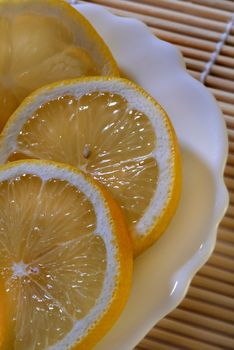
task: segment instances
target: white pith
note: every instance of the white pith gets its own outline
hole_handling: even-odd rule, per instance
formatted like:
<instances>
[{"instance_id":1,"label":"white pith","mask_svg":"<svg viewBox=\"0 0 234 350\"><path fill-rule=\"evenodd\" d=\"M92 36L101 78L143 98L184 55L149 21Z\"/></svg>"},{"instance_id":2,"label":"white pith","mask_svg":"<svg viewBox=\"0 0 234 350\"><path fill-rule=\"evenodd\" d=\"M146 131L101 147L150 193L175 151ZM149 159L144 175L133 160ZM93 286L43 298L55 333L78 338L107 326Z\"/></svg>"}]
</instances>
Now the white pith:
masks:
<instances>
[{"instance_id":1,"label":"white pith","mask_svg":"<svg viewBox=\"0 0 234 350\"><path fill-rule=\"evenodd\" d=\"M77 188L86 195L92 204L95 210L97 219L96 233L101 236L105 244L106 250L106 260L107 260L105 277L102 290L96 304L84 318L74 323L73 329L60 341L47 349L48 350L66 350L68 349L86 335L95 322L98 321L107 308L111 301L115 287L116 281L120 272L120 268L119 263L116 258L117 254L116 242L113 233L113 229L111 225L111 216L103 197L97 188L86 180L83 175L54 165L43 165L36 162L32 163L25 163L17 164L0 172L0 182L7 181L24 174L33 174L39 177L45 182L51 179L65 180ZM26 275L26 265L19 264L13 267L13 272L18 276Z\"/></svg>"},{"instance_id":2,"label":"white pith","mask_svg":"<svg viewBox=\"0 0 234 350\"><path fill-rule=\"evenodd\" d=\"M78 98L87 93L91 93L96 91L114 93L118 94L127 100L129 109L136 109L146 115L149 119L155 132L156 138L156 145L154 151L148 156L156 159L159 171L157 187L152 197L151 202L141 218L136 225L136 233L140 236L145 236L156 220L161 214L170 199L170 195L172 184L174 180L173 176L174 158L172 152L174 146L165 116L163 110L152 102L150 98L142 94L131 84L126 83L126 81L119 79L99 80L93 80L75 81L68 84L65 83L51 89L48 87L31 96L30 100L25 107L23 105L15 112L14 117L15 121L7 128L3 143L0 148L0 163L4 163L8 158L10 154L16 150L17 144L17 137L24 124L33 113L42 105L52 99L55 99L63 95L69 95Z\"/></svg>"}]
</instances>

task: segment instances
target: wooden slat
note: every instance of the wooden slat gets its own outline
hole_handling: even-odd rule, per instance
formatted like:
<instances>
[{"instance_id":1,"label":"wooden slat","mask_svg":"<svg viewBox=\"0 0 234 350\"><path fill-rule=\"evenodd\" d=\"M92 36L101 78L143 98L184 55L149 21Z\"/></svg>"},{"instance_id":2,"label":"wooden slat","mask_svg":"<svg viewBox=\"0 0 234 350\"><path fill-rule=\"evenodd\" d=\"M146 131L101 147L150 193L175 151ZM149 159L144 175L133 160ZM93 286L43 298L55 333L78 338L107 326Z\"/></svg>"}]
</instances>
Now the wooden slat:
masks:
<instances>
[{"instance_id":1,"label":"wooden slat","mask_svg":"<svg viewBox=\"0 0 234 350\"><path fill-rule=\"evenodd\" d=\"M215 319L210 318L204 315L199 315L195 313L190 314L192 313L190 311L177 308L171 313L169 317L176 320L180 320L185 323L204 328L205 329L217 331L217 329L218 329L220 333L225 334L231 337L233 334L233 326L230 324L226 322Z\"/></svg>"},{"instance_id":2,"label":"wooden slat","mask_svg":"<svg viewBox=\"0 0 234 350\"><path fill-rule=\"evenodd\" d=\"M205 68L205 62L200 61L196 59L189 58L185 58L185 60L187 68L195 71L202 72Z\"/></svg>"},{"instance_id":3,"label":"wooden slat","mask_svg":"<svg viewBox=\"0 0 234 350\"><path fill-rule=\"evenodd\" d=\"M230 204L234 204L234 193L230 191L229 192L229 198ZM230 173L232 176L232 171L228 169L232 169L232 167L230 167L227 165L226 164L226 168L225 168L227 172L228 175ZM229 142L229 152L231 151L231 147L230 146L231 142ZM234 236L234 232L233 230L233 234Z\"/></svg>"},{"instance_id":4,"label":"wooden slat","mask_svg":"<svg viewBox=\"0 0 234 350\"><path fill-rule=\"evenodd\" d=\"M186 26L180 25L182 26L171 24L171 28L164 24L164 22L156 19L151 20L150 22L149 17L142 15L135 14L134 17L146 22L150 27L154 33L162 39L170 41L177 44L182 44L190 47L194 47L212 52L214 51L216 46L215 42L219 40L220 36L213 36L209 38L208 31L202 31L198 28L196 31L190 28L190 35L192 32L194 36L187 35ZM131 15L131 12L127 10L116 9L111 6L112 3L107 0L97 1L105 6L105 8L112 10L115 14L123 16L127 16ZM225 44L222 49L222 53L227 53L227 55L233 57L234 49ZM156 23L160 24L155 30ZM175 34L175 30L180 32ZM91 2L97 2L96 0ZM180 33L186 33L185 35Z\"/></svg>"},{"instance_id":5,"label":"wooden slat","mask_svg":"<svg viewBox=\"0 0 234 350\"><path fill-rule=\"evenodd\" d=\"M192 285L188 293L188 297L190 297L194 299L206 302L210 304L211 304L223 307L234 311L234 300L233 298L221 295L212 291L208 291L200 288L198 288Z\"/></svg>"},{"instance_id":6,"label":"wooden slat","mask_svg":"<svg viewBox=\"0 0 234 350\"><path fill-rule=\"evenodd\" d=\"M232 257L233 260L233 249L234 249L232 244L234 243L234 236L233 231L227 230L223 229L225 228L220 227L219 231L223 234L221 236L220 234L219 242L227 242L232 248L232 253L231 251Z\"/></svg>"},{"instance_id":7,"label":"wooden slat","mask_svg":"<svg viewBox=\"0 0 234 350\"><path fill-rule=\"evenodd\" d=\"M195 6L189 1L159 0L146 0L145 3L160 7L169 9L173 11L176 11L188 14L191 14L198 17L212 19L225 22L229 21L231 17L230 13L219 9L215 9L212 7L206 8L202 6L198 5L199 6ZM137 0L134 2L142 2L141 0Z\"/></svg>"},{"instance_id":8,"label":"wooden slat","mask_svg":"<svg viewBox=\"0 0 234 350\"><path fill-rule=\"evenodd\" d=\"M156 332L154 328L150 333L150 339L154 339L154 344L151 343L151 347L145 349L150 350L156 350L161 349L157 347L155 348L156 343L157 339L158 339L165 342L166 343L173 344L177 349L182 350L188 350L186 349L195 350L199 349L206 350L219 350L221 349L217 346L211 345L203 342L203 341L196 339L194 339L189 336L172 331L174 330L161 329L159 326ZM168 336L170 333L170 337ZM182 329L182 324L181 327Z\"/></svg>"},{"instance_id":9,"label":"wooden slat","mask_svg":"<svg viewBox=\"0 0 234 350\"><path fill-rule=\"evenodd\" d=\"M201 336L204 340L205 338L206 343L211 345L212 346L223 346L224 341L227 347L231 347L233 343L232 339L229 337L225 336L219 332L215 332L215 333L207 330L199 326L195 327L189 324L183 323L180 321L168 318L167 320L163 319L160 323L159 327L165 330L172 331L178 334L182 334L186 333L190 338L191 339L198 340Z\"/></svg>"},{"instance_id":10,"label":"wooden slat","mask_svg":"<svg viewBox=\"0 0 234 350\"><path fill-rule=\"evenodd\" d=\"M188 36L185 34L180 34L164 30L152 28L152 32L157 36L163 40L164 40L168 41L177 45L186 45L187 47L200 49L205 51L212 52L215 50L216 44L213 42L196 38L192 38Z\"/></svg>"},{"instance_id":11,"label":"wooden slat","mask_svg":"<svg viewBox=\"0 0 234 350\"><path fill-rule=\"evenodd\" d=\"M229 191L230 193L230 191L234 191L234 182L232 177L227 175L225 177L225 183Z\"/></svg>"},{"instance_id":12,"label":"wooden slat","mask_svg":"<svg viewBox=\"0 0 234 350\"><path fill-rule=\"evenodd\" d=\"M228 244L221 241L217 241L216 247L215 248L215 252L218 252L228 257L233 258L233 255L234 245L229 242ZM233 268L234 266L234 262L232 258ZM232 235L234 241L234 232Z\"/></svg>"},{"instance_id":13,"label":"wooden slat","mask_svg":"<svg viewBox=\"0 0 234 350\"><path fill-rule=\"evenodd\" d=\"M230 128L229 130L228 128L228 134L229 140L234 141L234 130Z\"/></svg>"},{"instance_id":14,"label":"wooden slat","mask_svg":"<svg viewBox=\"0 0 234 350\"><path fill-rule=\"evenodd\" d=\"M226 213L227 216L234 218L234 204L232 204L230 203L229 207Z\"/></svg>"},{"instance_id":15,"label":"wooden slat","mask_svg":"<svg viewBox=\"0 0 234 350\"><path fill-rule=\"evenodd\" d=\"M210 75L206 78L206 82L207 86L216 88L223 89L225 91L231 92L234 91L234 81L227 80L223 78L217 77Z\"/></svg>"},{"instance_id":16,"label":"wooden slat","mask_svg":"<svg viewBox=\"0 0 234 350\"><path fill-rule=\"evenodd\" d=\"M216 250L213 254L209 261L209 265L212 266L219 268L221 266L225 266L225 270L228 271L234 275L234 263L233 259L228 256L226 256L222 253L221 253Z\"/></svg>"},{"instance_id":17,"label":"wooden slat","mask_svg":"<svg viewBox=\"0 0 234 350\"><path fill-rule=\"evenodd\" d=\"M114 8L114 13L125 16L130 13L134 12L134 17L144 22L150 26L167 30L180 33L181 32L186 32L189 36L207 39L216 42L220 40L221 34L213 30L206 28L200 26L199 19L196 18L196 26L192 26L188 18L188 23L181 23L181 15L178 19L178 21L172 21L171 18L169 19L158 17L154 7L147 7L141 4L140 5L135 3L129 2L122 0L111 0L113 1L105 0L99 1L92 1L93 3L98 2L105 6L110 8ZM126 8L126 3L127 5L127 11ZM223 32L225 28L221 31ZM125 8L125 10L122 9Z\"/></svg>"},{"instance_id":18,"label":"wooden slat","mask_svg":"<svg viewBox=\"0 0 234 350\"><path fill-rule=\"evenodd\" d=\"M178 350L180 349L174 346L176 345L168 344L170 343L164 341L160 339L157 339L157 349L160 350L173 350L178 349ZM148 350L155 349L155 340L150 339L146 338L142 344L142 345L137 348L139 350Z\"/></svg>"},{"instance_id":19,"label":"wooden slat","mask_svg":"<svg viewBox=\"0 0 234 350\"><path fill-rule=\"evenodd\" d=\"M229 152L228 157L227 164L232 165L234 165L234 154L230 153Z\"/></svg>"},{"instance_id":20,"label":"wooden slat","mask_svg":"<svg viewBox=\"0 0 234 350\"><path fill-rule=\"evenodd\" d=\"M222 226L226 228L233 229L233 219L229 217L226 215L223 220L222 222ZM231 193L230 194L230 202L233 203Z\"/></svg>"},{"instance_id":21,"label":"wooden slat","mask_svg":"<svg viewBox=\"0 0 234 350\"><path fill-rule=\"evenodd\" d=\"M234 123L233 118L233 116L224 115L224 116L226 123L227 128L233 128Z\"/></svg>"},{"instance_id":22,"label":"wooden slat","mask_svg":"<svg viewBox=\"0 0 234 350\"><path fill-rule=\"evenodd\" d=\"M200 274L200 272L198 272L198 274L194 277L192 285L193 285L205 290L213 291L225 296L233 297L233 286L221 281L216 280L211 277L204 276ZM198 310L197 310L198 312L200 311Z\"/></svg>"},{"instance_id":23,"label":"wooden slat","mask_svg":"<svg viewBox=\"0 0 234 350\"><path fill-rule=\"evenodd\" d=\"M229 284L233 286L234 284L233 275L234 274L224 269L223 266L217 267L212 266L208 263L200 270L200 274L204 276L210 277L219 281Z\"/></svg>"},{"instance_id":24,"label":"wooden slat","mask_svg":"<svg viewBox=\"0 0 234 350\"><path fill-rule=\"evenodd\" d=\"M234 48L233 46L225 45L227 44L223 45L222 49L221 50L221 54L224 54L225 56L225 54L230 57L233 58L234 56Z\"/></svg>"},{"instance_id":25,"label":"wooden slat","mask_svg":"<svg viewBox=\"0 0 234 350\"><path fill-rule=\"evenodd\" d=\"M231 178L232 179L233 179L234 173L234 168L232 166L226 165L225 170L225 175Z\"/></svg>"},{"instance_id":26,"label":"wooden slat","mask_svg":"<svg viewBox=\"0 0 234 350\"><path fill-rule=\"evenodd\" d=\"M216 76L219 77L221 77L228 80L234 81L234 69L232 68L223 67L218 65L214 64L211 69L211 73ZM196 71L202 72L205 68L206 64L206 62L198 60L199 59L190 58L186 58L185 56L185 61L189 69L193 69ZM232 104L230 107L234 115L233 107Z\"/></svg>"},{"instance_id":27,"label":"wooden slat","mask_svg":"<svg viewBox=\"0 0 234 350\"><path fill-rule=\"evenodd\" d=\"M210 52L203 50L198 49L200 48L188 47L184 46L183 44L181 45L176 43L177 47L181 50L184 56L189 58L193 58L204 61L206 62L210 60L211 54ZM234 61L232 57L222 56L224 55L219 55L215 63L221 65L219 66L234 68Z\"/></svg>"},{"instance_id":28,"label":"wooden slat","mask_svg":"<svg viewBox=\"0 0 234 350\"><path fill-rule=\"evenodd\" d=\"M133 1L119 0L111 0L113 1L105 0L93 0L89 2L98 3L103 5L110 6L114 9L122 9L126 11L130 11L134 16L136 12L144 15L149 15L152 17L160 18L164 19L168 19L172 22L183 24L188 24L191 26L198 27L222 33L225 29L225 23L220 22L213 19L206 19L181 12L175 12L167 9L149 5L145 3L138 3Z\"/></svg>"},{"instance_id":29,"label":"wooden slat","mask_svg":"<svg viewBox=\"0 0 234 350\"><path fill-rule=\"evenodd\" d=\"M215 8L228 11L234 12L234 2L232 0L230 1L223 0L221 1L203 0L192 0L191 2L195 4L198 4L203 6L207 6L208 8L212 5L213 8Z\"/></svg>"},{"instance_id":30,"label":"wooden slat","mask_svg":"<svg viewBox=\"0 0 234 350\"><path fill-rule=\"evenodd\" d=\"M229 80L234 81L234 70L233 68L229 68L225 67L215 64L214 64L211 69L211 74L215 75L216 76L224 78Z\"/></svg>"},{"instance_id":31,"label":"wooden slat","mask_svg":"<svg viewBox=\"0 0 234 350\"><path fill-rule=\"evenodd\" d=\"M233 324L234 320L234 317L233 310L227 310L221 307L210 304L206 302L195 300L197 299L192 299L187 296L182 303L180 307L180 308L188 310L193 312L197 312L198 314L205 315L213 319L216 319L224 321Z\"/></svg>"},{"instance_id":32,"label":"wooden slat","mask_svg":"<svg viewBox=\"0 0 234 350\"><path fill-rule=\"evenodd\" d=\"M222 55L222 51L221 54L217 57L216 62L216 63L221 65L226 66L233 68L234 68L234 64L233 59L234 58Z\"/></svg>"},{"instance_id":33,"label":"wooden slat","mask_svg":"<svg viewBox=\"0 0 234 350\"><path fill-rule=\"evenodd\" d=\"M228 103L231 104L232 108L232 110L234 110L234 106L233 108L234 102L234 94L229 92L223 91L215 88L211 88L210 90L214 95L218 101L223 101Z\"/></svg>"}]
</instances>

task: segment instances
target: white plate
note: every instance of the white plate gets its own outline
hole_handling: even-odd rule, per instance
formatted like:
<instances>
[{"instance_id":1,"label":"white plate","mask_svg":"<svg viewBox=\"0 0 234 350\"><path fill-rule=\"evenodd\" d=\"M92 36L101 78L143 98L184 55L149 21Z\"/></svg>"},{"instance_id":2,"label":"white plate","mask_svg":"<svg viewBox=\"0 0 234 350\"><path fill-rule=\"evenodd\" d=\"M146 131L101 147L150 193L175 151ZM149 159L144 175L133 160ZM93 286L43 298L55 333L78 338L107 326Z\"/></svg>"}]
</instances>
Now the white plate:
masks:
<instances>
[{"instance_id":1,"label":"white plate","mask_svg":"<svg viewBox=\"0 0 234 350\"><path fill-rule=\"evenodd\" d=\"M99 6L86 4L76 6L90 21L107 43L116 59L123 74L140 85L159 101L170 117L177 132L182 152L183 174L183 188L181 201L177 212L167 231L158 242L135 261L133 286L131 295L124 313L112 330L99 344L94 350L131 350L156 323L180 303L186 292L192 277L210 256L215 244L217 227L228 205L228 195L223 179L223 171L227 153L227 135L222 115L213 97L205 87L186 73L182 57L175 47L154 37L146 26L137 20L117 17L111 14Z\"/></svg>"}]
</instances>

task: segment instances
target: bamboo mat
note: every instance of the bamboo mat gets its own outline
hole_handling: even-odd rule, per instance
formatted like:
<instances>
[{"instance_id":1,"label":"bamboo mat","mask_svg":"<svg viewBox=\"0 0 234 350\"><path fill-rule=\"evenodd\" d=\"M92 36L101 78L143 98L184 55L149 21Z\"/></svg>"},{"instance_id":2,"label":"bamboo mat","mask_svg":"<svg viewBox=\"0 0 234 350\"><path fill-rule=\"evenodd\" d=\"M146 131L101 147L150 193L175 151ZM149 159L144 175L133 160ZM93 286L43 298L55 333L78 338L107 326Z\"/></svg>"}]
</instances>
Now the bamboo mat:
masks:
<instances>
[{"instance_id":1,"label":"bamboo mat","mask_svg":"<svg viewBox=\"0 0 234 350\"><path fill-rule=\"evenodd\" d=\"M178 46L181 50L184 56L188 71L197 79L201 80L215 96L223 112L229 135L229 154L225 172L225 178L230 194L230 205L226 215L219 227L216 248L208 262L197 274L193 280L186 297L179 307L157 324L134 350L171 350L175 349L184 350L205 350L234 349L234 227L234 0L98 0L84 2L103 4L115 14L137 18L145 22L157 36Z\"/></svg>"}]
</instances>

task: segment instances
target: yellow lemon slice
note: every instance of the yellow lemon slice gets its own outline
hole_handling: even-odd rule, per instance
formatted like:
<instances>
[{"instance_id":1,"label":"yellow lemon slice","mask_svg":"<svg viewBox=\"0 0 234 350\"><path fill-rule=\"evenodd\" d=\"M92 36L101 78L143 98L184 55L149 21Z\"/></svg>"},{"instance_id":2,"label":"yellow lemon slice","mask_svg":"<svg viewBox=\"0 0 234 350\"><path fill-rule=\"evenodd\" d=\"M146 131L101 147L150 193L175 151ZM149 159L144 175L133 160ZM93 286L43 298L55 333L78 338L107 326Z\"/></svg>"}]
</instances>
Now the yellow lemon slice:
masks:
<instances>
[{"instance_id":1,"label":"yellow lemon slice","mask_svg":"<svg viewBox=\"0 0 234 350\"><path fill-rule=\"evenodd\" d=\"M90 75L118 75L118 68L108 48L89 22L77 11L65 2L58 0L0 0L0 7L0 119L0 131L8 118L24 98L37 88L56 81Z\"/></svg>"},{"instance_id":2,"label":"yellow lemon slice","mask_svg":"<svg viewBox=\"0 0 234 350\"><path fill-rule=\"evenodd\" d=\"M22 350L71 349L90 350L113 324L123 309L130 288L132 265L132 249L122 216L121 211L105 190L101 188L91 179L72 167L59 165L52 162L31 160L12 163L0 168L0 257L0 311L5 296L4 314L0 316L0 339L1 349Z\"/></svg>"},{"instance_id":3,"label":"yellow lemon slice","mask_svg":"<svg viewBox=\"0 0 234 350\"><path fill-rule=\"evenodd\" d=\"M31 158L48 159L69 164L82 169L105 186L123 210L133 239L135 254L139 253L153 243L165 229L174 213L178 202L181 186L181 178L178 146L174 130L166 114L159 104L140 88L127 80L116 78L88 78L79 80L63 82L42 89L26 99L12 117L3 132L0 144L0 163L23 158Z\"/></svg>"}]
</instances>

